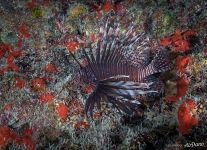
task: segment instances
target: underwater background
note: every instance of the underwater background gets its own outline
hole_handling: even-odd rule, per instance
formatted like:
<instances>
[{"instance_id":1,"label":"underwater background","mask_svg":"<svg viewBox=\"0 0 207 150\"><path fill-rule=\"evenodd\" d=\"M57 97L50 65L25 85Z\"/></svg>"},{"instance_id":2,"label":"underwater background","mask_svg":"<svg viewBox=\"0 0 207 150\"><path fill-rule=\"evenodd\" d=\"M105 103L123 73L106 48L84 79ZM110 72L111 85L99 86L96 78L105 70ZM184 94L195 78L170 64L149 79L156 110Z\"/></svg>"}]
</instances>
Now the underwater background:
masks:
<instances>
[{"instance_id":1,"label":"underwater background","mask_svg":"<svg viewBox=\"0 0 207 150\"><path fill-rule=\"evenodd\" d=\"M88 150L106 149L129 150L143 150L206 149L207 145L207 47L207 0L57 0L0 0L0 149L19 150L33 150L37 149L60 150L77 150L81 149ZM132 77L130 82L124 82L128 79L127 72ZM151 72L150 78L144 78L147 72ZM137 93L127 87L133 85ZM147 66L152 64L151 68L144 70ZM118 42L114 47L112 41ZM152 94L157 90L159 94ZM165 55L159 56L164 51ZM141 70L135 71L142 66ZM99 87L100 83L105 85ZM100 49L100 54L96 51ZM155 62L160 62L156 66Z\"/></svg>"}]
</instances>

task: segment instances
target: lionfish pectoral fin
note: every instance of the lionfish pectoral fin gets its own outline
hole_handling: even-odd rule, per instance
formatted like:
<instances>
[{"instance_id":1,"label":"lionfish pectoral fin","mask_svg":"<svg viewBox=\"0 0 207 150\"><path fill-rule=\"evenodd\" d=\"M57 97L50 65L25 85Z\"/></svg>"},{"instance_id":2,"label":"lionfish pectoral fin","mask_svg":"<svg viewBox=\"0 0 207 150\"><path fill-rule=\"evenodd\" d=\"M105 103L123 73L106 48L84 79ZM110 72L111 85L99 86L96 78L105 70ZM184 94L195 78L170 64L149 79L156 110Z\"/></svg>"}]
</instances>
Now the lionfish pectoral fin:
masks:
<instances>
[{"instance_id":1,"label":"lionfish pectoral fin","mask_svg":"<svg viewBox=\"0 0 207 150\"><path fill-rule=\"evenodd\" d=\"M87 118L89 113L90 115L90 117L93 118L93 112L95 108L95 103L97 108L97 109L100 113L101 111L101 100L107 102L108 102L108 100L107 96L104 92L104 88L100 85L97 85L96 89L92 92L94 93L91 93L86 101L85 106L85 111Z\"/></svg>"},{"instance_id":2,"label":"lionfish pectoral fin","mask_svg":"<svg viewBox=\"0 0 207 150\"><path fill-rule=\"evenodd\" d=\"M86 101L85 106L85 110L87 118L88 116L88 112L90 109L90 112L92 107L91 106L93 102L93 96L94 98L93 92Z\"/></svg>"},{"instance_id":3,"label":"lionfish pectoral fin","mask_svg":"<svg viewBox=\"0 0 207 150\"><path fill-rule=\"evenodd\" d=\"M161 95L162 93L163 95L164 89L164 83L162 81L158 80L158 81L154 83L151 87L152 90L156 90L158 92L156 93L152 93L146 94L150 97L160 97Z\"/></svg>"},{"instance_id":4,"label":"lionfish pectoral fin","mask_svg":"<svg viewBox=\"0 0 207 150\"><path fill-rule=\"evenodd\" d=\"M146 83L139 83L137 87L137 89L150 89L151 85L153 85L153 82L150 82Z\"/></svg>"},{"instance_id":5,"label":"lionfish pectoral fin","mask_svg":"<svg viewBox=\"0 0 207 150\"><path fill-rule=\"evenodd\" d=\"M107 101L113 105L111 106L113 106L119 111L120 115L122 111L123 112L129 115L132 115L133 114L133 110L122 102L120 100L121 98L125 98L126 99L131 100L133 99L131 95L126 91L128 90L120 89L118 87L118 89L114 87L113 88L109 86L102 84L100 85L99 85L101 90L99 91L103 94L100 94L105 96L103 97L107 97Z\"/></svg>"},{"instance_id":6,"label":"lionfish pectoral fin","mask_svg":"<svg viewBox=\"0 0 207 150\"><path fill-rule=\"evenodd\" d=\"M150 89L148 90L152 84L151 82L144 84L143 82L142 84L134 82L128 82L120 81L118 82L108 82L102 83L102 90L107 97L109 102L110 103L117 108L117 110L121 111L127 114L128 115L133 115L133 114L139 107L140 102L138 104L134 102L136 96L141 95L145 95L149 93L158 92Z\"/></svg>"},{"instance_id":7,"label":"lionfish pectoral fin","mask_svg":"<svg viewBox=\"0 0 207 150\"><path fill-rule=\"evenodd\" d=\"M132 99L130 100L134 99L133 96L135 96L134 90L120 89L112 88L108 88L107 93L109 96L119 97L128 99Z\"/></svg>"},{"instance_id":8,"label":"lionfish pectoral fin","mask_svg":"<svg viewBox=\"0 0 207 150\"><path fill-rule=\"evenodd\" d=\"M121 81L117 82L105 81L101 81L103 82L99 83L93 93L90 95L86 101L85 108L86 114L88 117L88 112L93 119L93 111L96 103L98 109L101 109L101 105L100 101L102 100L111 103L119 112L123 112L129 115L132 115L133 113L139 106L137 103L134 103L135 97L139 95L145 95L150 93L154 93L158 92L152 89L151 90L152 82L144 83L129 82ZM121 99L125 99L126 100L121 100Z\"/></svg>"},{"instance_id":9,"label":"lionfish pectoral fin","mask_svg":"<svg viewBox=\"0 0 207 150\"><path fill-rule=\"evenodd\" d=\"M116 107L119 112L121 113L121 111L129 115L132 115L133 113L133 112L130 108L126 107L128 106L126 105L118 99L111 96L108 96L108 99L111 104Z\"/></svg>"},{"instance_id":10,"label":"lionfish pectoral fin","mask_svg":"<svg viewBox=\"0 0 207 150\"><path fill-rule=\"evenodd\" d=\"M124 100L124 102L130 109L135 110L138 108L139 108L139 107L141 103L138 102L140 101L132 100Z\"/></svg>"},{"instance_id":11,"label":"lionfish pectoral fin","mask_svg":"<svg viewBox=\"0 0 207 150\"><path fill-rule=\"evenodd\" d=\"M115 98L111 96L107 96L107 98L108 102L112 104L112 106L113 106L117 109L120 114L121 114L121 111L117 104L115 102Z\"/></svg>"},{"instance_id":12,"label":"lionfish pectoral fin","mask_svg":"<svg viewBox=\"0 0 207 150\"><path fill-rule=\"evenodd\" d=\"M93 111L95 107L95 104L97 104L97 108L100 110L101 109L100 102L102 97L101 96L99 92L99 89L96 89L92 92L94 93L91 93L86 101L85 106L85 112L87 117L88 117L88 113L89 113L91 118L93 118Z\"/></svg>"}]
</instances>

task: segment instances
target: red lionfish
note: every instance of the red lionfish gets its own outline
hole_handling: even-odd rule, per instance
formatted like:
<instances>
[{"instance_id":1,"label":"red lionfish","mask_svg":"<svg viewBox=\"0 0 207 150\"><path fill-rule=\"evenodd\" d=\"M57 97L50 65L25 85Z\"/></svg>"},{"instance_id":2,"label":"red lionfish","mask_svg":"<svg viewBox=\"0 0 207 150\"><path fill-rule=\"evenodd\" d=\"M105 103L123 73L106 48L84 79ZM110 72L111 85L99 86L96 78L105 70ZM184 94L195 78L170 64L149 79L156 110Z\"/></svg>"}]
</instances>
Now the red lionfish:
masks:
<instances>
[{"instance_id":1,"label":"red lionfish","mask_svg":"<svg viewBox=\"0 0 207 150\"><path fill-rule=\"evenodd\" d=\"M112 23L107 19L105 25L100 28L99 38L95 46L89 42L86 48L82 48L81 50L88 62L88 65L84 67L81 66L76 57L72 54L73 58L79 63L80 67L80 71L81 77L84 82L94 86L95 88L93 92L89 96L85 104L85 108L86 114L90 113L90 116L93 116L93 111L96 103L97 108L101 111L101 100L112 104L119 112L123 112L129 115L133 115L135 111L139 108L140 103L136 101L137 97L145 95L153 96L161 93L163 88L163 83L155 75L155 74L167 71L172 68L172 64L168 58L167 53L164 48L160 47L153 59L150 57L150 53L149 40L144 33L136 33L136 25L128 25L126 32L120 32L120 23Z\"/></svg>"}]
</instances>

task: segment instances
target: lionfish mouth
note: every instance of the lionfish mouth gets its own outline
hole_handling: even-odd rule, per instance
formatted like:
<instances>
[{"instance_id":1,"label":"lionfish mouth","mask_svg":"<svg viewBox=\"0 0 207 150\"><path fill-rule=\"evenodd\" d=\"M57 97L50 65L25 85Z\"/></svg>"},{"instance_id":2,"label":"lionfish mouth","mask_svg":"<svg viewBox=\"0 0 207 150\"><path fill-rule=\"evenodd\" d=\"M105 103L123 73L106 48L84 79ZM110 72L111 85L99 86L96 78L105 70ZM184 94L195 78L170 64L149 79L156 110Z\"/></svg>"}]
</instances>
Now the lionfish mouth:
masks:
<instances>
[{"instance_id":1,"label":"lionfish mouth","mask_svg":"<svg viewBox=\"0 0 207 150\"><path fill-rule=\"evenodd\" d=\"M167 71L173 67L167 56L166 50L162 48L159 48L154 55L154 57L152 60L150 55L151 51L151 47L148 47L149 41L143 33L137 33L135 30L135 26L130 25L129 29L121 33L119 26L112 27L112 22L110 26L108 20L104 27L100 27L99 39L96 44L96 46L92 46L92 42L85 48L81 49L84 55L87 60L88 64L85 68L81 67L83 77L90 81L93 76L97 81L95 89L89 96L85 104L85 110L88 117L88 112L92 118L95 105L101 112L101 101L105 101L107 103L111 103L119 112L123 112L129 115L131 115L138 110L140 105L139 100L140 97L145 97L147 96L154 97L160 94L163 90L163 84L155 74ZM74 55L73 54L74 59L78 62Z\"/></svg>"}]
</instances>

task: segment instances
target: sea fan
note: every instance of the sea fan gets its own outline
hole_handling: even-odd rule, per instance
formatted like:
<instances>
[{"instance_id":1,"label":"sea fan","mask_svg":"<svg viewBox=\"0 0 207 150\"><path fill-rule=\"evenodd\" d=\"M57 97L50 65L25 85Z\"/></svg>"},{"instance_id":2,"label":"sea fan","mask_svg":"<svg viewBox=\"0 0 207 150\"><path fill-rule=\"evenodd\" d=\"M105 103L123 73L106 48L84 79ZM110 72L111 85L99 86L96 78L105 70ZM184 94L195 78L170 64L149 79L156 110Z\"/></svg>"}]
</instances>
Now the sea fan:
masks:
<instances>
[{"instance_id":1,"label":"sea fan","mask_svg":"<svg viewBox=\"0 0 207 150\"><path fill-rule=\"evenodd\" d=\"M81 76L84 82L89 84L94 85L95 89L89 96L85 104L85 108L86 114L90 113L91 117L93 114L93 110L96 104L98 109L101 109L101 100L111 104L115 107L121 112L127 113L128 115L132 115L139 107L140 102L136 99L145 95L149 95L154 96L154 94L159 94L163 87L163 83L153 74L164 72L172 68L172 64L167 57L167 52L162 47L158 50L153 59L151 58L150 53L149 40L144 33L136 33L136 26L130 24L125 32L120 32L120 24L115 21L109 21L109 19L105 22L105 26L100 28L99 38L95 46L89 42L86 48L82 48L81 50L88 61L88 65L84 67L81 66ZM78 62L75 56L73 56L77 62Z\"/></svg>"}]
</instances>

